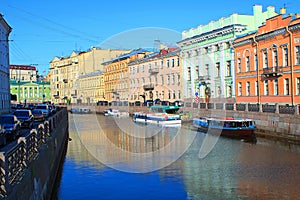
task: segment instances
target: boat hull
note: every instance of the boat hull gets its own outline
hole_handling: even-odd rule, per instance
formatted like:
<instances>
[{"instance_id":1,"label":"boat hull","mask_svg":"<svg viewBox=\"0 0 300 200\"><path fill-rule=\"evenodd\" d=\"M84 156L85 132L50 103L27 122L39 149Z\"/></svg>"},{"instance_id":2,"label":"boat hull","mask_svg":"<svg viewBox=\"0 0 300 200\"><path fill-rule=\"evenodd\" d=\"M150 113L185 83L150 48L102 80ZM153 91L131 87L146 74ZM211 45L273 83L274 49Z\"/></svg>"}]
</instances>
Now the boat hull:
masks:
<instances>
[{"instance_id":1,"label":"boat hull","mask_svg":"<svg viewBox=\"0 0 300 200\"><path fill-rule=\"evenodd\" d=\"M138 118L134 118L133 121L138 123L149 124L153 124L161 126L181 126L181 120L158 120L148 119Z\"/></svg>"}]
</instances>

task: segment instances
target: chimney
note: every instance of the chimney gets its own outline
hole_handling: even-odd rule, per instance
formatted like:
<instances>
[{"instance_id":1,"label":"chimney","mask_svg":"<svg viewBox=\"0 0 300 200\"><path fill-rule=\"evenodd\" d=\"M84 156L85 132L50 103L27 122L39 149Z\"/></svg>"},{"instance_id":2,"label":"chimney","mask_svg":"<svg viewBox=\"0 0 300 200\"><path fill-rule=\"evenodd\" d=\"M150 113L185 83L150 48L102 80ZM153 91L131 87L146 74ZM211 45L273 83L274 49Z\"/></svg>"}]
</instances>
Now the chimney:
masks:
<instances>
[{"instance_id":1,"label":"chimney","mask_svg":"<svg viewBox=\"0 0 300 200\"><path fill-rule=\"evenodd\" d=\"M285 15L286 13L286 8L280 8L280 14Z\"/></svg>"}]
</instances>

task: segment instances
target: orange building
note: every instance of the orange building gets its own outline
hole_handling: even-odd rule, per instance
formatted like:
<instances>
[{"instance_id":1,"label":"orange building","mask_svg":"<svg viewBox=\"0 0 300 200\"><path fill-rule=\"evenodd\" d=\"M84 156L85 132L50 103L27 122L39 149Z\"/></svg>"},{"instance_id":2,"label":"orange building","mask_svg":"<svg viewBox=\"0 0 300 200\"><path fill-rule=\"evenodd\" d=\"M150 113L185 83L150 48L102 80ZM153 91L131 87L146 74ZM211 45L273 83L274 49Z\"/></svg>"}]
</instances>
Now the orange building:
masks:
<instances>
[{"instance_id":1,"label":"orange building","mask_svg":"<svg viewBox=\"0 0 300 200\"><path fill-rule=\"evenodd\" d=\"M143 49L136 49L138 50L134 50L129 53L124 54L102 64L105 66L104 78L105 92L105 99L108 101L128 101L130 96L129 89L129 84L128 63L130 62L137 59L141 59L145 57L145 55L151 53Z\"/></svg>"},{"instance_id":2,"label":"orange building","mask_svg":"<svg viewBox=\"0 0 300 200\"><path fill-rule=\"evenodd\" d=\"M274 17L267 19L265 23L256 30L258 31L249 33L234 40L235 62L236 84L236 99L237 103L258 103L262 104L269 103L288 104L295 105L300 103L300 15L292 16L285 16L281 14Z\"/></svg>"}]
</instances>

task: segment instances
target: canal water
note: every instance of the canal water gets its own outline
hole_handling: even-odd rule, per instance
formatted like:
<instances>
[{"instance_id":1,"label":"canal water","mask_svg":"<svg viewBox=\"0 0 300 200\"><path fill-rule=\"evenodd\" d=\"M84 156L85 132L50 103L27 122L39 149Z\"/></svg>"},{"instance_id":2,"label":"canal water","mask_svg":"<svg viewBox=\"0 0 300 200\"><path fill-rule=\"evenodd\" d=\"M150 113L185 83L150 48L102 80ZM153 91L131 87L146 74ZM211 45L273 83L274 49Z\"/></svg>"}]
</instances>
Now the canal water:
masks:
<instances>
[{"instance_id":1,"label":"canal water","mask_svg":"<svg viewBox=\"0 0 300 200\"><path fill-rule=\"evenodd\" d=\"M185 199L294 199L300 199L300 147L279 143L258 138L257 144L253 144L231 139L215 136L210 137L206 134L179 127L165 128L132 124L130 119L116 119L99 115L70 115L70 139L66 156L56 184L56 189L53 195L53 199Z\"/></svg>"}]
</instances>

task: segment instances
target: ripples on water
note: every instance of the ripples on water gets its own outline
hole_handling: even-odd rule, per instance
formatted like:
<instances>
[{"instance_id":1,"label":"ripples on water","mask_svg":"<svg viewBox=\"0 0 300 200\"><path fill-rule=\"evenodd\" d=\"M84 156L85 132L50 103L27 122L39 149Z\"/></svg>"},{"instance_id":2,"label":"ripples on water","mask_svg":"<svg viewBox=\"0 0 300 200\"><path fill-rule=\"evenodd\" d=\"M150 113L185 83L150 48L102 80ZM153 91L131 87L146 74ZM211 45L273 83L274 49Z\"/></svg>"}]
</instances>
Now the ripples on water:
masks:
<instances>
[{"instance_id":1,"label":"ripples on water","mask_svg":"<svg viewBox=\"0 0 300 200\"><path fill-rule=\"evenodd\" d=\"M78 120L78 115L76 120L70 115L70 135L72 139L69 143L57 194L58 199L299 199L300 195L299 187L300 179L300 164L299 147L288 148L284 145L259 139L258 144L251 144L225 138L220 138L211 152L203 159L199 159L198 154L206 134L189 131L189 137L180 137L171 148L176 147L175 151L192 142L190 148L175 162L164 168L149 173L129 173L116 170L101 163L99 158L109 163L113 167L120 168L125 166L132 171L132 164L138 164L135 169L142 167L149 169L149 165L156 168L179 152L171 152L158 155L152 154L146 161L140 162L126 154L121 157L114 152L108 151L106 144L101 144L102 138L93 129L92 120L85 116ZM133 139L119 129L113 118L106 118L102 116L94 116L99 122L103 133L117 148L130 153L148 153L152 151L158 151L176 139L177 129L168 129L149 138ZM85 126L78 125L79 121L84 121ZM154 133L151 128L150 134Z\"/></svg>"}]
</instances>

